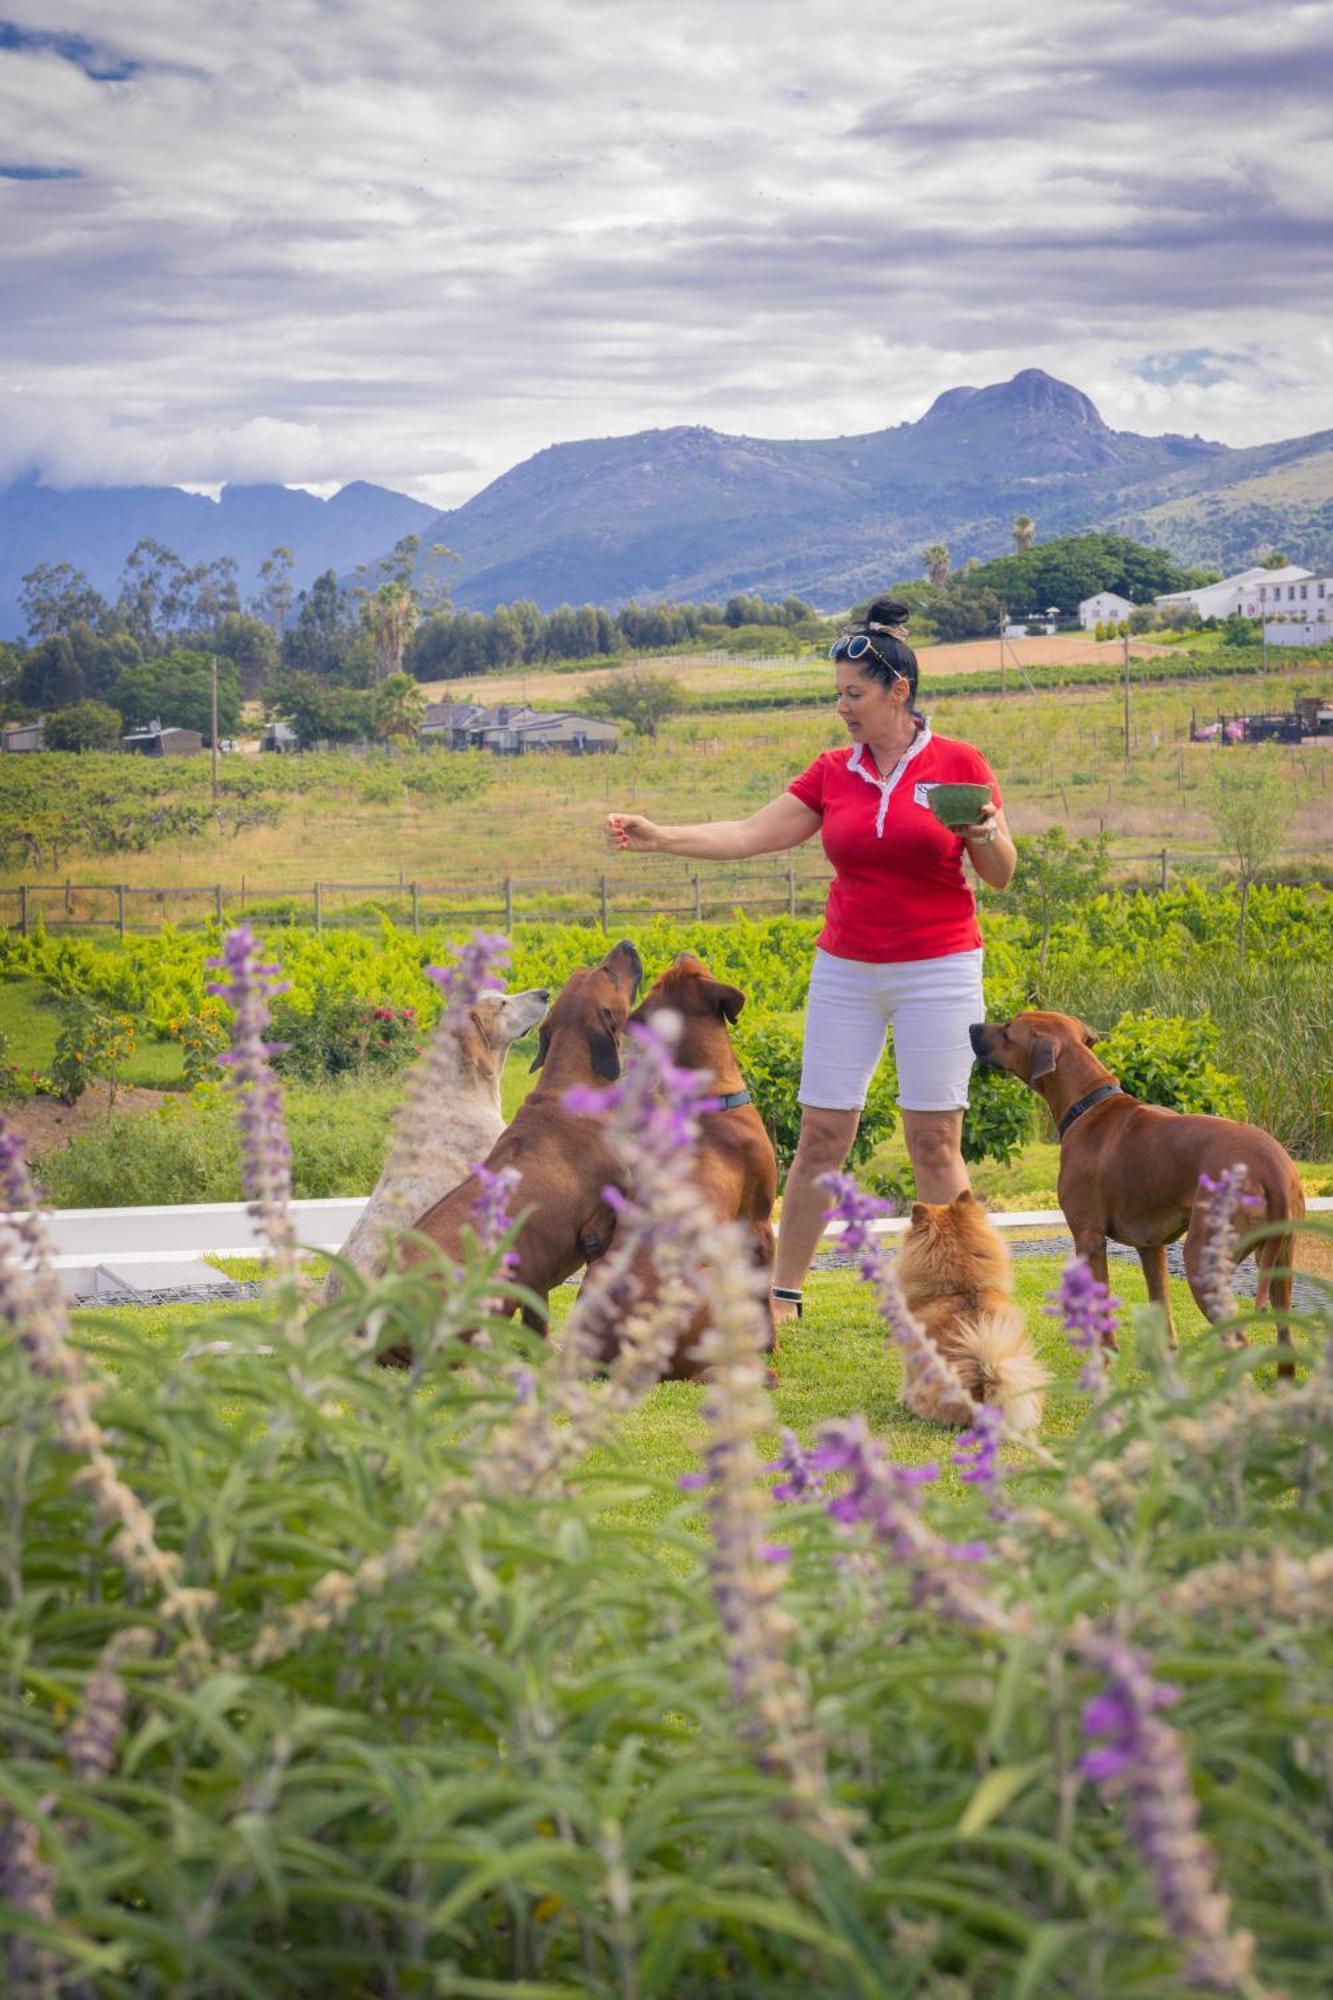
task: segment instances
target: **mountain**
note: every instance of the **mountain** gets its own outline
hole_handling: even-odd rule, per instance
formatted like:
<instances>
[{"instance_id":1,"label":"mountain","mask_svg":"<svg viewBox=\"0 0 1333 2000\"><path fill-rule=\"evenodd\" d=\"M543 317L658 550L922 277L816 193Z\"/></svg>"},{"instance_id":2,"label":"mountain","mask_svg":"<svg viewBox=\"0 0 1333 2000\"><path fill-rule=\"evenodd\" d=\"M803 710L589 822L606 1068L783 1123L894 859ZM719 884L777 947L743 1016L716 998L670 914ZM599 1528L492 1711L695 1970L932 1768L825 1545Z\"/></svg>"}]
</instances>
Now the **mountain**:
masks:
<instances>
[{"instance_id":1,"label":"mountain","mask_svg":"<svg viewBox=\"0 0 1333 2000\"><path fill-rule=\"evenodd\" d=\"M29 477L0 490L0 635L23 629L17 596L22 576L40 562L70 561L105 595L114 598L126 555L145 536L161 542L191 565L225 556L236 558L243 596L257 587L259 565L279 543L292 548L297 583L303 586L328 567L342 573L387 551L402 536L430 524L435 510L409 497L365 482L350 483L326 502L304 491L268 484L224 486L217 501L172 487L50 488Z\"/></svg>"},{"instance_id":2,"label":"mountain","mask_svg":"<svg viewBox=\"0 0 1333 2000\"><path fill-rule=\"evenodd\" d=\"M141 536L151 534L191 562L234 554L247 591L264 556L279 542L292 547L301 584L331 565L341 576L383 555L406 532L446 545L460 558L442 571L460 607L485 610L523 596L549 609L563 601L618 604L631 597L717 600L737 591L800 595L831 611L888 582L921 574L921 547L944 539L957 564L1008 550L1014 515L1033 515L1041 537L1108 527L1159 544L1182 561L1234 570L1279 547L1312 569L1333 564L1333 431L1240 450L1179 434L1154 437L1109 428L1089 396L1035 368L999 384L948 388L919 419L861 435L819 440L767 440L687 426L550 446L504 474L462 506L443 513L383 488L355 482L326 502L276 485L225 487L217 503L168 488L52 490L30 480L0 491L0 632L20 629L15 600L21 575L39 561L70 560L112 594L126 553Z\"/></svg>"}]
</instances>

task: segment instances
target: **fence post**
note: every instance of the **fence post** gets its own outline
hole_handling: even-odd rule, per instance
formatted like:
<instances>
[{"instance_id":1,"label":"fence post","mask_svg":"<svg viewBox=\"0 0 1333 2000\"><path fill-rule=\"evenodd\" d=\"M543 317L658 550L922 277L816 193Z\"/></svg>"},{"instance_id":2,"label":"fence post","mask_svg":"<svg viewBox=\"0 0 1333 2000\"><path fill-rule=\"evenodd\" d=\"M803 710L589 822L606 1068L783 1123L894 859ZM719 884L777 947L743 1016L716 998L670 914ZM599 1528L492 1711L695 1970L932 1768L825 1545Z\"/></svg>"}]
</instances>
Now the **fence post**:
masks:
<instances>
[{"instance_id":1,"label":"fence post","mask_svg":"<svg viewBox=\"0 0 1333 2000\"><path fill-rule=\"evenodd\" d=\"M321 884L317 880L313 886L314 919L316 935L322 935L323 919Z\"/></svg>"},{"instance_id":2,"label":"fence post","mask_svg":"<svg viewBox=\"0 0 1333 2000\"><path fill-rule=\"evenodd\" d=\"M21 935L27 937L29 929L28 890L26 885L19 885L19 914Z\"/></svg>"},{"instance_id":3,"label":"fence post","mask_svg":"<svg viewBox=\"0 0 1333 2000\"><path fill-rule=\"evenodd\" d=\"M609 913L607 879L603 873L599 878L600 922L601 929L604 934L608 931L609 923Z\"/></svg>"},{"instance_id":4,"label":"fence post","mask_svg":"<svg viewBox=\"0 0 1333 2000\"><path fill-rule=\"evenodd\" d=\"M223 920L223 888L220 883L214 885L214 904L216 920L220 928Z\"/></svg>"},{"instance_id":5,"label":"fence post","mask_svg":"<svg viewBox=\"0 0 1333 2000\"><path fill-rule=\"evenodd\" d=\"M126 885L121 884L117 886L117 919L120 938L124 939L126 935Z\"/></svg>"},{"instance_id":6,"label":"fence post","mask_svg":"<svg viewBox=\"0 0 1333 2000\"><path fill-rule=\"evenodd\" d=\"M414 933L419 933L420 927L420 902L419 883L414 879L411 885L411 925Z\"/></svg>"},{"instance_id":7,"label":"fence post","mask_svg":"<svg viewBox=\"0 0 1333 2000\"><path fill-rule=\"evenodd\" d=\"M701 877L696 871L692 878L694 898L694 916L696 921L702 921Z\"/></svg>"},{"instance_id":8,"label":"fence post","mask_svg":"<svg viewBox=\"0 0 1333 2000\"><path fill-rule=\"evenodd\" d=\"M789 917L795 917L796 911L796 882L794 866L787 869L787 908Z\"/></svg>"},{"instance_id":9,"label":"fence post","mask_svg":"<svg viewBox=\"0 0 1333 2000\"><path fill-rule=\"evenodd\" d=\"M64 913L67 918L72 914L72 881L67 877L64 892Z\"/></svg>"},{"instance_id":10,"label":"fence post","mask_svg":"<svg viewBox=\"0 0 1333 2000\"><path fill-rule=\"evenodd\" d=\"M507 932L512 932L514 919L513 882L512 878L506 877L504 883L505 927Z\"/></svg>"},{"instance_id":11,"label":"fence post","mask_svg":"<svg viewBox=\"0 0 1333 2000\"><path fill-rule=\"evenodd\" d=\"M1160 887L1162 892L1166 892L1168 885L1168 849L1162 848L1160 855Z\"/></svg>"}]
</instances>

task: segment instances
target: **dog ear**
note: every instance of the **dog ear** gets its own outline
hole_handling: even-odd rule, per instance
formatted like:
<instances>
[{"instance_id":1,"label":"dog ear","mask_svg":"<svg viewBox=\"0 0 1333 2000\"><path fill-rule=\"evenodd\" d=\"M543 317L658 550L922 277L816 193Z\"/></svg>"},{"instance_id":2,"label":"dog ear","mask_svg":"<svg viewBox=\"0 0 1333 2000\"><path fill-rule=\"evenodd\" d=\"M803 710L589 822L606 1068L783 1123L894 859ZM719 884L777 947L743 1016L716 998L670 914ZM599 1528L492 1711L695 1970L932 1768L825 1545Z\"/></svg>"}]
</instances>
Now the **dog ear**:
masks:
<instances>
[{"instance_id":1,"label":"dog ear","mask_svg":"<svg viewBox=\"0 0 1333 2000\"><path fill-rule=\"evenodd\" d=\"M1094 1047L1103 1040L1103 1035L1095 1029L1085 1024L1083 1032L1084 1045L1088 1047Z\"/></svg>"},{"instance_id":2,"label":"dog ear","mask_svg":"<svg viewBox=\"0 0 1333 2000\"><path fill-rule=\"evenodd\" d=\"M498 1075L498 1069L486 1025L476 1007L469 1010L460 1037L460 1046L464 1054L482 1075L492 1080Z\"/></svg>"},{"instance_id":3,"label":"dog ear","mask_svg":"<svg viewBox=\"0 0 1333 2000\"><path fill-rule=\"evenodd\" d=\"M741 989L721 981L711 980L705 983L704 990L709 1004L715 1007L721 1017L728 1022L735 1023L746 1002L746 995Z\"/></svg>"},{"instance_id":4,"label":"dog ear","mask_svg":"<svg viewBox=\"0 0 1333 2000\"><path fill-rule=\"evenodd\" d=\"M1033 1042L1028 1080L1031 1085L1054 1072L1057 1064L1059 1052L1054 1040L1047 1036L1039 1036Z\"/></svg>"},{"instance_id":5,"label":"dog ear","mask_svg":"<svg viewBox=\"0 0 1333 2000\"><path fill-rule=\"evenodd\" d=\"M592 1068L596 1075L611 1083L618 1080L621 1073L620 1051L618 1037L608 1015L604 1011L590 1031L589 1042Z\"/></svg>"},{"instance_id":6,"label":"dog ear","mask_svg":"<svg viewBox=\"0 0 1333 2000\"><path fill-rule=\"evenodd\" d=\"M967 1206L973 1204L975 1199L973 1192L969 1189L964 1189L954 1197L953 1205L957 1207Z\"/></svg>"},{"instance_id":7,"label":"dog ear","mask_svg":"<svg viewBox=\"0 0 1333 2000\"><path fill-rule=\"evenodd\" d=\"M539 1030L539 1039L537 1052L530 1065L530 1073L536 1072L542 1068L546 1060L549 1048L550 1036L550 1027L544 1021Z\"/></svg>"},{"instance_id":8,"label":"dog ear","mask_svg":"<svg viewBox=\"0 0 1333 2000\"><path fill-rule=\"evenodd\" d=\"M925 1222L928 1216L927 1206L919 1201L915 1201L912 1206L910 1220L913 1225L919 1225Z\"/></svg>"}]
</instances>

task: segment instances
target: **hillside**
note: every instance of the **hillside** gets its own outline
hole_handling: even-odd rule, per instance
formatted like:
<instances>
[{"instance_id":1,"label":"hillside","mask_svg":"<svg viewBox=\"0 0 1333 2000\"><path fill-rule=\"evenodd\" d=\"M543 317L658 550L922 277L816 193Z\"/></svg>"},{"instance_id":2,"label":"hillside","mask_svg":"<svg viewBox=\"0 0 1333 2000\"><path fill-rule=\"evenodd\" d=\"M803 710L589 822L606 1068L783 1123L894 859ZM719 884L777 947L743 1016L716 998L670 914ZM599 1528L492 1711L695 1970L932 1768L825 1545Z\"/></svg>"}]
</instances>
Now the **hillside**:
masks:
<instances>
[{"instance_id":1,"label":"hillside","mask_svg":"<svg viewBox=\"0 0 1333 2000\"><path fill-rule=\"evenodd\" d=\"M18 580L36 561L74 561L102 591L113 591L125 553L141 535L153 535L191 562L233 554L247 591L264 556L280 541L293 548L301 584L330 565L343 576L383 555L408 531L458 552L444 574L461 608L484 610L523 597L549 609L564 601L617 605L632 597L710 600L738 591L800 596L833 611L888 581L920 575L922 545L942 538L958 563L1006 551L1015 514L1033 515L1041 539L1104 527L1159 544L1184 563L1236 568L1278 547L1314 568L1333 560L1333 432L1241 449L1179 435L1153 437L1111 429L1086 394L1033 368L1002 384L949 388L918 420L863 434L822 440L763 440L689 426L553 445L511 469L461 507L441 513L385 488L353 483L328 501L277 486L226 487L217 503L173 489L49 489L32 479L0 491L0 633L18 630Z\"/></svg>"}]
</instances>

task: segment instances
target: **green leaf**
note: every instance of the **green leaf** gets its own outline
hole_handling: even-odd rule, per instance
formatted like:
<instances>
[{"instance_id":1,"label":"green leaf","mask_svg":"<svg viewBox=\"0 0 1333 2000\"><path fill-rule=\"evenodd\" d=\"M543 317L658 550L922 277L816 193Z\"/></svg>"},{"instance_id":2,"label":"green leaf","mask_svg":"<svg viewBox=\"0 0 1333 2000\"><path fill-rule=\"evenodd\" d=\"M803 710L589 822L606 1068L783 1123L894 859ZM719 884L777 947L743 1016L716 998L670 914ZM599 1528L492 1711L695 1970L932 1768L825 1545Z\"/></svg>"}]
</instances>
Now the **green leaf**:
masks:
<instances>
[{"instance_id":1,"label":"green leaf","mask_svg":"<svg viewBox=\"0 0 1333 2000\"><path fill-rule=\"evenodd\" d=\"M996 1767L984 1777L974 1791L958 1823L958 1833L969 1837L980 1833L1047 1767L1043 1759L1024 1764Z\"/></svg>"}]
</instances>

